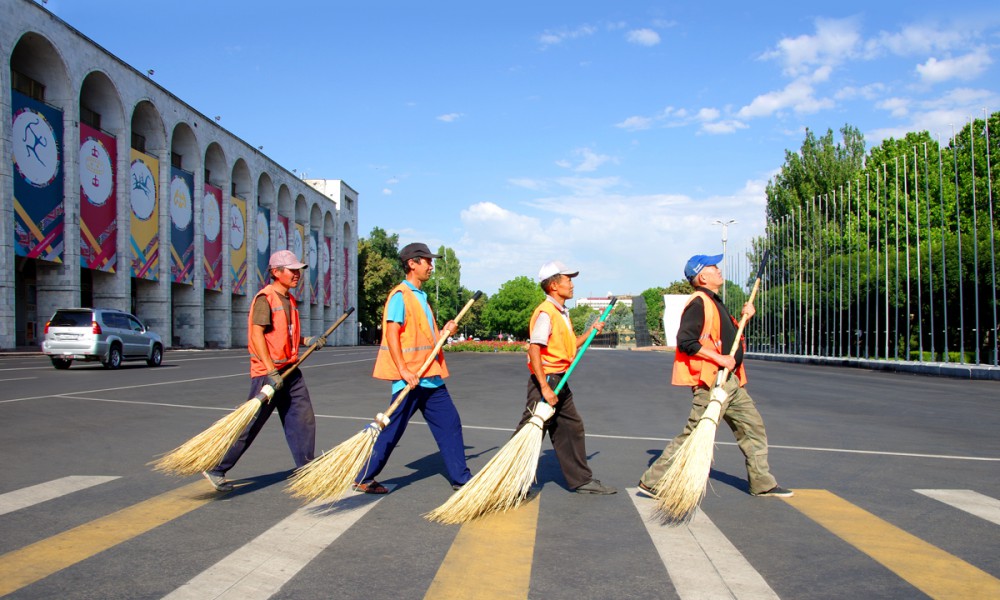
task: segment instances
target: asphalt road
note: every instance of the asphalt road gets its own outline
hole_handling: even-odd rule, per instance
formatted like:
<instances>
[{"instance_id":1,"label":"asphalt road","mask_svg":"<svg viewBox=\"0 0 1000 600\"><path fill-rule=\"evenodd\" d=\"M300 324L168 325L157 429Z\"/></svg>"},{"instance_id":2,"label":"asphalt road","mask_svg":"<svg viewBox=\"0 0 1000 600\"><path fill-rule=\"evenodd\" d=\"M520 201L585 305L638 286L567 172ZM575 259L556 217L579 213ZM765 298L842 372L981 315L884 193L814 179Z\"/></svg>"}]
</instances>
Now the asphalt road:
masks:
<instances>
[{"instance_id":1,"label":"asphalt road","mask_svg":"<svg viewBox=\"0 0 1000 600\"><path fill-rule=\"evenodd\" d=\"M867 598L978 597L1000 589L1000 392L999 384L749 360L750 388L769 430L771 468L781 485L799 491L793 500L750 497L742 457L726 427L719 430L710 487L698 517L691 525L667 526L643 517L649 504L628 491L683 423L691 403L687 390L669 386L669 353L593 350L583 359L570 384L588 431L588 450L595 477L622 490L614 496L584 496L567 491L549 442L544 441L533 502L478 526L442 526L421 518L451 495L432 436L417 416L379 479L394 489L382 498L355 494L331 506L305 509L283 489L292 465L276 414L229 477L240 480L235 492L217 495L201 478L177 479L151 471L147 463L200 431L246 399L248 361L241 351L168 351L160 369L128 362L118 372L84 364L58 372L42 356L0 356L0 571L0 594L15 598L318 598L786 598ZM475 474L509 438L523 406L527 372L521 354L448 354L449 388L462 415L469 466ZM318 450L329 449L354 434L388 403L388 385L370 378L375 348L324 348L303 365L318 419Z\"/></svg>"}]
</instances>

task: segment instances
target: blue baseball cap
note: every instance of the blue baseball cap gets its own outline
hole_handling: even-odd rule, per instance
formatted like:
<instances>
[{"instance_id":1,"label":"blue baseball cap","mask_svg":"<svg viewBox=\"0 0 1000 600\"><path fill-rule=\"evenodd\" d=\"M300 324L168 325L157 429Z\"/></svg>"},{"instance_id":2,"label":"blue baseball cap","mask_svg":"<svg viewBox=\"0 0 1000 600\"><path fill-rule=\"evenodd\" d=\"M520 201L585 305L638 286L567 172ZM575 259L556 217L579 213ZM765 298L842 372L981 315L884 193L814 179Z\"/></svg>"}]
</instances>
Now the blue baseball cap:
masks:
<instances>
[{"instance_id":1,"label":"blue baseball cap","mask_svg":"<svg viewBox=\"0 0 1000 600\"><path fill-rule=\"evenodd\" d=\"M684 269L684 275L689 281L699 274L704 267L718 265L723 260L723 254L718 255L696 255L691 257L687 262Z\"/></svg>"}]
</instances>

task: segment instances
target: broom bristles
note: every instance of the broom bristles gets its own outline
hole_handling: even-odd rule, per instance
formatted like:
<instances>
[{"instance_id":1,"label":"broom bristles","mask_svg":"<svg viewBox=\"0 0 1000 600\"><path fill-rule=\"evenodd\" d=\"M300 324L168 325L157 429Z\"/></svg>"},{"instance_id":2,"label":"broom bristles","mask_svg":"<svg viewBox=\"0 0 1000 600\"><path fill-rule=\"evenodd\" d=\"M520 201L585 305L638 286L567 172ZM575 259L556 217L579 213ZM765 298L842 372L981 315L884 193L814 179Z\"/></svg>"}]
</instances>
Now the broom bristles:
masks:
<instances>
[{"instance_id":1,"label":"broom bristles","mask_svg":"<svg viewBox=\"0 0 1000 600\"><path fill-rule=\"evenodd\" d=\"M438 508L424 515L428 520L446 524L461 524L493 512L504 512L517 508L525 499L535 478L543 437L541 428L529 422L519 430L475 476Z\"/></svg>"},{"instance_id":2,"label":"broom bristles","mask_svg":"<svg viewBox=\"0 0 1000 600\"><path fill-rule=\"evenodd\" d=\"M371 424L344 442L295 471L287 487L292 496L308 501L323 500L335 501L345 494L353 485L357 476L370 462L375 442L380 432L377 425Z\"/></svg>"},{"instance_id":3,"label":"broom bristles","mask_svg":"<svg viewBox=\"0 0 1000 600\"><path fill-rule=\"evenodd\" d=\"M193 475L216 467L222 460L228 450L253 420L262 405L258 398L252 398L196 436L151 463L155 470L181 476Z\"/></svg>"},{"instance_id":4,"label":"broom bristles","mask_svg":"<svg viewBox=\"0 0 1000 600\"><path fill-rule=\"evenodd\" d=\"M721 407L718 402L711 402L692 432L670 459L667 470L653 488L657 491L655 513L665 522L685 522L691 518L705 496L708 478L713 460L715 437Z\"/></svg>"}]
</instances>

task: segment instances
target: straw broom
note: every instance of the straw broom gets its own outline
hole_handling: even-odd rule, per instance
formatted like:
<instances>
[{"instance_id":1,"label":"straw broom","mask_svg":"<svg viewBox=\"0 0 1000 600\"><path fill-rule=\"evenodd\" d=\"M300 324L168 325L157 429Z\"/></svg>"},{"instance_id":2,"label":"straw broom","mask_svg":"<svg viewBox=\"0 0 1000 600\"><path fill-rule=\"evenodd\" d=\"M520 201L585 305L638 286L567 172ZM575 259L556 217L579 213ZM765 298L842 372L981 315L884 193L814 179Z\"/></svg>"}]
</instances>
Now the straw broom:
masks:
<instances>
[{"instance_id":1,"label":"straw broom","mask_svg":"<svg viewBox=\"0 0 1000 600\"><path fill-rule=\"evenodd\" d=\"M378 413L373 421L355 435L315 459L294 472L286 489L292 496L310 502L319 500L336 501L350 490L356 478L369 464L375 443L382 430L389 424L391 416L412 389L408 384L396 397L384 413ZM436 358L448 337L442 335L429 355L417 372L417 378L421 377ZM458 323L472 306L483 294L478 290L453 320Z\"/></svg>"},{"instance_id":2,"label":"straw broom","mask_svg":"<svg viewBox=\"0 0 1000 600\"><path fill-rule=\"evenodd\" d=\"M669 460L667 470L654 487L656 494L655 514L664 522L679 523L689 520L705 495L708 478L713 459L716 432L727 395L722 386L731 373L728 368L719 372L710 396L709 404L691 433ZM763 271L769 256L769 251L764 252L748 302L752 303L758 291ZM744 315L741 319L729 356L734 356L738 349L749 315Z\"/></svg>"},{"instance_id":3,"label":"straw broom","mask_svg":"<svg viewBox=\"0 0 1000 600\"><path fill-rule=\"evenodd\" d=\"M533 415L477 474L443 504L424 516L427 520L447 524L461 524L494 512L504 512L518 507L526 498L535 479L544 433L544 423L553 416L555 409L544 400L537 403L533 410ZM596 328L590 334L567 371L555 388L554 392L557 397L578 363L596 335ZM605 322L618 298L613 297L600 318L600 322Z\"/></svg>"},{"instance_id":4,"label":"straw broom","mask_svg":"<svg viewBox=\"0 0 1000 600\"><path fill-rule=\"evenodd\" d=\"M276 391L271 385L265 384L257 395L246 401L231 413L218 420L208 428L188 441L149 464L153 466L154 470L181 476L193 475L216 467L232 445L251 423L265 402L270 401ZM282 381L300 365L315 349L318 344L314 343L300 355L296 362L280 374ZM323 341L355 311L351 306L321 337Z\"/></svg>"}]
</instances>

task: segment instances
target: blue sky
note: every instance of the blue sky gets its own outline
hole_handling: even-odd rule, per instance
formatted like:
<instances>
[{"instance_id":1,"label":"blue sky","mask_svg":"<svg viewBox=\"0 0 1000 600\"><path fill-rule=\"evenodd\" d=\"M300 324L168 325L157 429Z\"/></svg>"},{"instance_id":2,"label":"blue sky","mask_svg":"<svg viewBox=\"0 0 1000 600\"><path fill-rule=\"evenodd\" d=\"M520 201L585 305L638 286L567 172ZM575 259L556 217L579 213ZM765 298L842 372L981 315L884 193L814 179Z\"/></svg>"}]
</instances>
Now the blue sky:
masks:
<instances>
[{"instance_id":1,"label":"blue sky","mask_svg":"<svg viewBox=\"0 0 1000 600\"><path fill-rule=\"evenodd\" d=\"M401 244L417 241L453 247L462 263L463 285L490 293L516 275L534 276L541 264L555 258L581 270L576 296L635 293L680 279L684 262L691 254L721 252L721 228L713 221L734 219L727 246L731 256L764 230L765 184L783 163L785 150L798 150L807 127L821 134L849 123L862 130L870 147L887 137L925 129L946 140L953 127L1000 108L1000 10L995 1L967 0L959 3L841 2L820 9L811 3L543 1L474 2L204 1L49 0L45 7L138 70L155 69L154 80L207 116L221 115L220 124L286 167L313 178L343 179L360 193L360 236L377 226L399 235Z\"/></svg>"}]
</instances>

